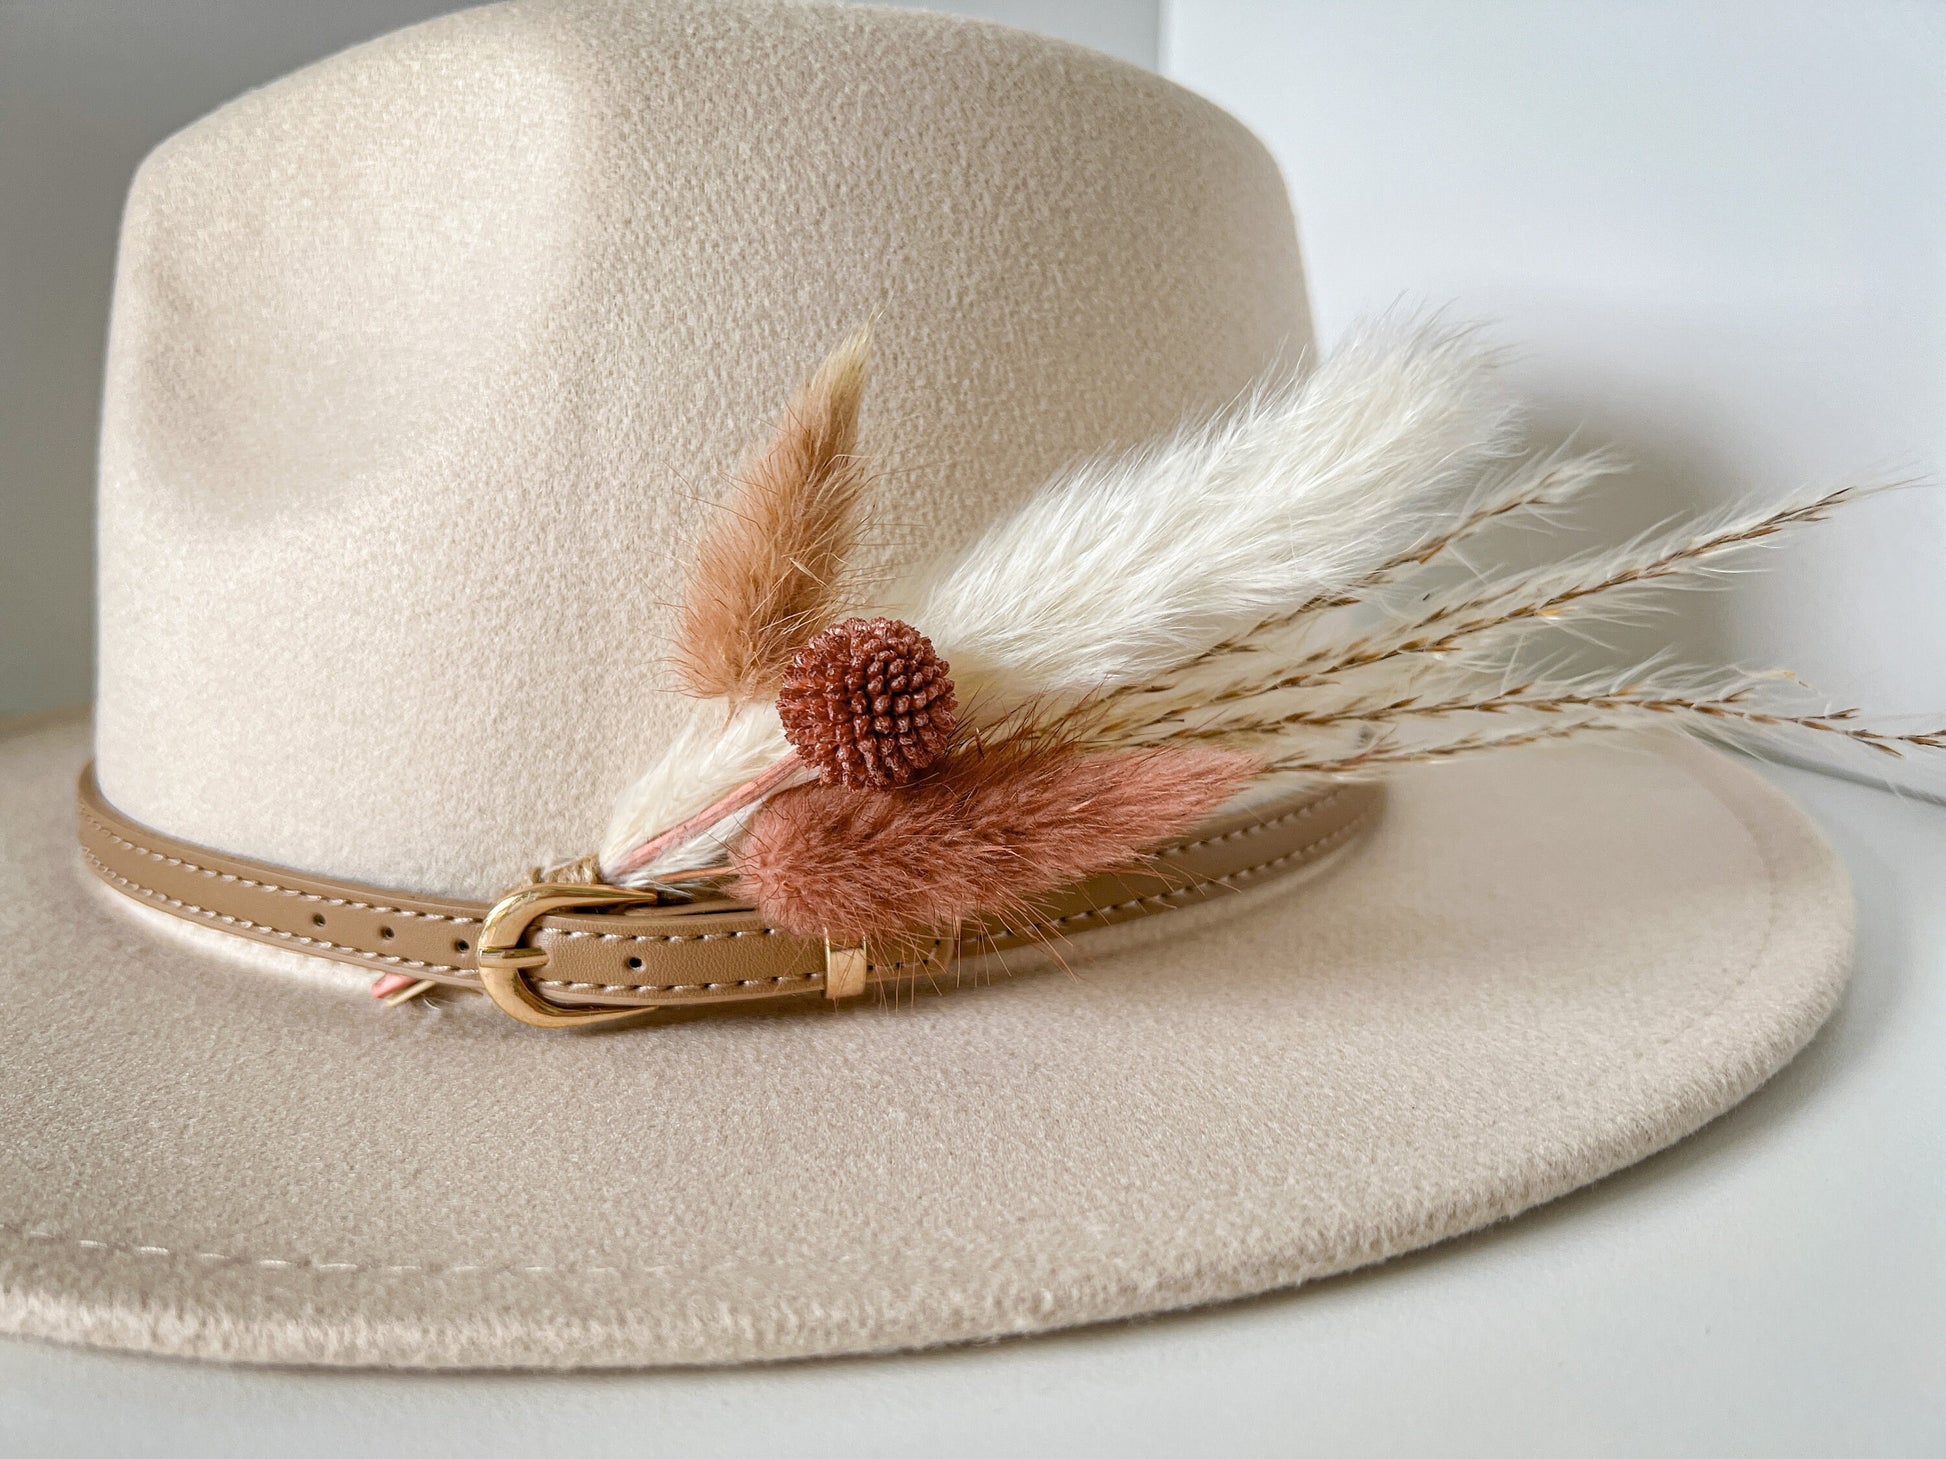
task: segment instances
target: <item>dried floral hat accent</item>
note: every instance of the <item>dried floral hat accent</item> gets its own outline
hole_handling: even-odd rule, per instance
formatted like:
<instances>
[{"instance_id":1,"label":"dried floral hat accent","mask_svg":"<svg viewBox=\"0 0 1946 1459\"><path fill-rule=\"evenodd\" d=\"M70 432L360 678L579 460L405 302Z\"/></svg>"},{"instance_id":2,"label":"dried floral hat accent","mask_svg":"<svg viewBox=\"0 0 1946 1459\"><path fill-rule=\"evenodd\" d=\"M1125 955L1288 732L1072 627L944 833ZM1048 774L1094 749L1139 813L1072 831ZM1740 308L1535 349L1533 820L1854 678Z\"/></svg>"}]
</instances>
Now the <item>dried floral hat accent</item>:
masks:
<instances>
[{"instance_id":1,"label":"dried floral hat accent","mask_svg":"<svg viewBox=\"0 0 1946 1459\"><path fill-rule=\"evenodd\" d=\"M1648 664L1621 673L1577 673L1549 661L1544 634L1564 624L1584 634L1654 608L1669 592L1710 583L1756 551L1867 493L1853 487L1665 528L1634 542L1530 569L1480 572L1462 554L1510 528L1546 528L1619 464L1604 451L1525 452L1519 408L1501 386L1494 356L1468 329L1391 323L1362 331L1304 375L1269 378L1234 410L1118 460L1090 462L1052 481L955 559L907 578L874 614L852 566L873 478L860 444L870 337L849 338L799 390L705 539L687 590L675 662L688 687L720 705L622 794L598 860L605 878L632 887L686 877L748 899L781 928L858 939L1011 912L1051 886L1120 863L1191 827L1252 783L1374 778L1390 768L1653 723L1748 747L1896 754L1945 746L1941 732L1898 733L1814 702L1794 675Z\"/></svg>"},{"instance_id":2,"label":"dried floral hat accent","mask_svg":"<svg viewBox=\"0 0 1946 1459\"><path fill-rule=\"evenodd\" d=\"M906 622L881 617L848 619L819 632L796 654L784 675L776 703L783 733L800 759L823 783L879 790L905 785L946 757L951 743L956 697L948 666L925 635Z\"/></svg>"}]
</instances>

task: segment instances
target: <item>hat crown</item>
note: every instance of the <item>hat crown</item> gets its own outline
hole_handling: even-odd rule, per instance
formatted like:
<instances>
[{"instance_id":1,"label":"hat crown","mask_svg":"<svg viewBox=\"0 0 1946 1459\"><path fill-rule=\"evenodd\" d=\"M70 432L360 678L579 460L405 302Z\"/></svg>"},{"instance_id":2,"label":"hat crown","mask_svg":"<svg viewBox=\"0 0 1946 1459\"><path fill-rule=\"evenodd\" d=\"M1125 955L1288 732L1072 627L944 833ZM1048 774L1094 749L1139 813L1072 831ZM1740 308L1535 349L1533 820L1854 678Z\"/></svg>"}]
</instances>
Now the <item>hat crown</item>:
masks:
<instances>
[{"instance_id":1,"label":"hat crown","mask_svg":"<svg viewBox=\"0 0 1946 1459\"><path fill-rule=\"evenodd\" d=\"M740 1L736 3L503 5L449 16L346 52L232 103L162 145L137 174L125 220L108 365L101 464L101 642L97 748L103 792L128 814L187 839L305 870L431 893L487 897L539 860L593 849L613 796L694 709L662 668L685 562L730 474L820 356L868 318L877 342L864 437L887 466L876 533L881 563L921 561L958 543L1064 463L1145 440L1221 403L1310 341L1294 227L1274 164L1235 121L1159 77L1065 44L994 26L914 13Z\"/></svg>"}]
</instances>

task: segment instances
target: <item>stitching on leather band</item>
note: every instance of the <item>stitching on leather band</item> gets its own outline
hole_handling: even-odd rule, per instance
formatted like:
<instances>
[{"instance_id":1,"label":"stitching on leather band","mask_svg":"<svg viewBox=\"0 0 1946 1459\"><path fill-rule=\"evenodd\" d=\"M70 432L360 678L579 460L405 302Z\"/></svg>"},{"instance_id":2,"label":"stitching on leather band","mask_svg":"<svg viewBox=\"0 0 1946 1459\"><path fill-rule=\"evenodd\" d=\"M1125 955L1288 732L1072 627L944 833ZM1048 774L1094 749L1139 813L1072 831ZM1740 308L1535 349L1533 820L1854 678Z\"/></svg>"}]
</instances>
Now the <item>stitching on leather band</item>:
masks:
<instances>
[{"instance_id":1,"label":"stitching on leather band","mask_svg":"<svg viewBox=\"0 0 1946 1459\"><path fill-rule=\"evenodd\" d=\"M1373 815L1375 804L1325 835L1282 854L1216 878L1199 879L1185 886L1037 922L1010 931L1050 929L1072 923L1100 919L1142 905L1172 905L1183 898L1204 893L1208 888L1254 877L1295 860L1307 859L1320 848L1347 837ZM113 872L91 851L83 847L83 855L98 875L129 893L166 904L192 916L261 932L309 946L332 948L374 963L464 975L471 969L374 952L295 933L185 902ZM775 975L758 979L676 984L613 983L605 984L546 979L538 980L542 986L561 991L620 993L673 993L821 982L821 973ZM745 932L674 937L631 936L568 931L567 935L618 941L706 941L746 935L774 935L778 929L767 928ZM1264 822L1169 849L1184 850L1261 830L1303 815L1332 798L1328 796ZM173 858L166 858L124 840L90 817L96 828L128 849L210 875L221 875ZM935 955L919 961L869 964L875 972L893 972L944 965ZM933 939L933 953L945 945L944 939ZM342 905L371 905L312 897ZM478 919L442 918L448 921L474 921ZM404 909L374 908L395 913ZM302 896L285 888L285 895Z\"/></svg>"},{"instance_id":2,"label":"stitching on leather band","mask_svg":"<svg viewBox=\"0 0 1946 1459\"><path fill-rule=\"evenodd\" d=\"M758 928L738 929L722 932L680 935L676 934L640 934L602 933L579 929L557 928L545 928L558 937L581 939L596 939L606 942L631 942L666 943L728 941L748 937L766 937L784 935L780 929L766 925Z\"/></svg>"},{"instance_id":3,"label":"stitching on leather band","mask_svg":"<svg viewBox=\"0 0 1946 1459\"><path fill-rule=\"evenodd\" d=\"M58 1243L85 1250L122 1256L254 1265L266 1269L336 1275L348 1273L513 1275L524 1274L626 1276L661 1274L664 1268L619 1268L611 1265L561 1266L509 1263L493 1265L430 1263L379 1264L320 1260L316 1257L264 1257L78 1237L18 1221L0 1220L0 1234L20 1240ZM1739 807L1721 790L1722 781L1712 784L1690 769L1688 774L1730 814L1751 843L1766 873L1767 887L1765 926L1741 972L1713 1001L1654 1042L1635 1049L1632 1058L1615 1073L1587 1077L1585 1087L1595 1089L1600 1078L1631 1074L1655 1054L1713 1023L1752 980L1777 934L1782 876L1769 839L1760 833L1752 815ZM1426 1240L1456 1232L1470 1217L1442 1211L1443 1226L1431 1216ZM1207 1201L1232 1200L1239 1194L1234 1189L1210 1192ZM1506 1213L1480 1210L1482 1217Z\"/></svg>"},{"instance_id":4,"label":"stitching on leather band","mask_svg":"<svg viewBox=\"0 0 1946 1459\"><path fill-rule=\"evenodd\" d=\"M464 925L479 925L479 918L424 912L395 906L305 892L233 873L220 871L131 842L84 809L80 813L96 831L123 848L144 857L216 880L230 882L302 901L333 906L347 907L428 921L436 921Z\"/></svg>"},{"instance_id":5,"label":"stitching on leather band","mask_svg":"<svg viewBox=\"0 0 1946 1459\"><path fill-rule=\"evenodd\" d=\"M612 994L697 992L728 988L745 988L800 983L811 986L822 982L823 973L776 974L765 978L730 981L660 985L620 983L603 984L584 982L543 979L536 980L539 985L550 989L592 993L597 992Z\"/></svg>"},{"instance_id":6,"label":"stitching on leather band","mask_svg":"<svg viewBox=\"0 0 1946 1459\"><path fill-rule=\"evenodd\" d=\"M246 929L314 947L327 948L368 961L393 966L465 975L471 971L454 965L433 963L392 954L383 954L324 939L311 937L216 911L183 901L129 879L107 867L92 850L82 847L82 855L98 876L128 893L149 901L161 902L187 915ZM97 824L104 834L113 834ZM131 845L129 850L143 850Z\"/></svg>"},{"instance_id":7,"label":"stitching on leather band","mask_svg":"<svg viewBox=\"0 0 1946 1459\"><path fill-rule=\"evenodd\" d=\"M350 907L398 916L461 925L478 925L481 919L420 912L387 904L328 897L209 868L132 842L84 810L81 814L97 832L130 852L213 879L232 882L304 902ZM466 975L471 969L374 952L269 926L195 906L125 878L106 867L92 852L85 852L90 863L105 877L125 889L201 917L272 934L308 946L329 948L390 965ZM1321 796L1268 819L1198 839L1172 843L1153 854L1159 860L1221 842L1263 833L1286 822L1312 815L1341 796L1346 788L1340 785ZM735 940L743 937L780 935L780 929L767 926L726 932L687 934L598 933L578 929L548 928L554 935L570 938L598 938L604 941L672 944ZM684 989L752 985L738 984L601 984L605 990L674 991ZM1299 851L1229 875L1247 876L1305 850ZM1100 914L1089 911L1033 926L1051 926ZM576 989L587 985L541 980L544 986ZM1360 812L1346 827L1359 824L1369 812ZM1198 885L1216 885L1225 878L1203 880ZM1109 911L1137 904L1147 899L1136 899Z\"/></svg>"},{"instance_id":8,"label":"stitching on leather band","mask_svg":"<svg viewBox=\"0 0 1946 1459\"><path fill-rule=\"evenodd\" d=\"M1324 794L1273 817L1193 840L1170 844L1154 854L1158 857L1198 849L1221 842L1261 833L1286 822L1313 814L1343 796L1349 787L1340 783ZM1354 820L1361 818L1368 812L1361 812Z\"/></svg>"},{"instance_id":9,"label":"stitching on leather band","mask_svg":"<svg viewBox=\"0 0 1946 1459\"><path fill-rule=\"evenodd\" d=\"M1109 918L1112 914L1140 906L1170 904L1193 894L1200 895L1213 886L1230 886L1235 879L1251 878L1295 860L1308 859L1319 850L1361 828L1376 810L1375 804L1361 811L1333 831L1273 858L1234 871L1223 876L1199 879L1184 886L1050 919L1028 923L1021 930L1051 929L1067 923ZM897 972L908 967L919 968L941 965L935 958L930 957L908 964L903 960L889 964L868 964L873 970ZM1207 844L1241 833L1231 832L1196 844ZM935 938L932 945L935 953L946 943L944 939ZM975 950L971 956L988 955Z\"/></svg>"},{"instance_id":10,"label":"stitching on leather band","mask_svg":"<svg viewBox=\"0 0 1946 1459\"><path fill-rule=\"evenodd\" d=\"M1089 924L1110 925L1142 913L1174 910L1217 887L1237 888L1277 868L1310 860L1353 835L1370 820L1380 804L1375 798L1325 834L1254 863L1218 874L1199 874L1195 867L1169 865L1206 847L1274 834L1279 828L1320 814L1356 787L1343 783L1274 814L1166 845L1147 858L1148 874L1171 869L1184 876L1182 885L993 930L968 938L933 936L930 947L917 958L867 964L878 979L945 967L963 958L981 959L1037 941L1036 935ZM418 958L296 931L202 905L138 881L108 864L84 838L83 855L91 871L117 890L191 920L375 968L405 970L447 978L461 986L473 986L476 974L471 966ZM134 841L86 800L77 809L86 828L120 853L294 903L343 908L458 927L479 925L482 917L416 910L390 902L299 889L236 871L226 871ZM823 969L736 979L659 983L535 978L535 985L559 992L654 999L674 995L794 993L813 990L825 981ZM765 925L691 933L608 932L541 925L551 939L595 939L601 943L681 945L783 936L781 929ZM900 950L915 950L919 944L905 938ZM96 794L89 779L83 790Z\"/></svg>"}]
</instances>

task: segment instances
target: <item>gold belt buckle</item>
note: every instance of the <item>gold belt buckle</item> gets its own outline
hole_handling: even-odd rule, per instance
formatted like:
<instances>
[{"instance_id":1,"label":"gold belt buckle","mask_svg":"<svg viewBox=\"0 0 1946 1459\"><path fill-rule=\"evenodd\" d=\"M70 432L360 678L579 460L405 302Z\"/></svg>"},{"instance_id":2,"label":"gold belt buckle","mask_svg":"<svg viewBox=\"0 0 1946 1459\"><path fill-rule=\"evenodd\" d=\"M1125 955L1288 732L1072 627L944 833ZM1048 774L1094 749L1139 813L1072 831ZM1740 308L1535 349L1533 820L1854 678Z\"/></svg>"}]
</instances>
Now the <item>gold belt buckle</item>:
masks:
<instances>
[{"instance_id":1,"label":"gold belt buckle","mask_svg":"<svg viewBox=\"0 0 1946 1459\"><path fill-rule=\"evenodd\" d=\"M549 952L524 942L532 922L554 911L583 910L658 903L655 891L593 884L538 883L521 887L501 899L486 916L478 941L476 963L484 991L503 1012L527 1025L548 1029L598 1026L652 1011L653 1006L563 1005L546 999L529 979L549 962Z\"/></svg>"}]
</instances>

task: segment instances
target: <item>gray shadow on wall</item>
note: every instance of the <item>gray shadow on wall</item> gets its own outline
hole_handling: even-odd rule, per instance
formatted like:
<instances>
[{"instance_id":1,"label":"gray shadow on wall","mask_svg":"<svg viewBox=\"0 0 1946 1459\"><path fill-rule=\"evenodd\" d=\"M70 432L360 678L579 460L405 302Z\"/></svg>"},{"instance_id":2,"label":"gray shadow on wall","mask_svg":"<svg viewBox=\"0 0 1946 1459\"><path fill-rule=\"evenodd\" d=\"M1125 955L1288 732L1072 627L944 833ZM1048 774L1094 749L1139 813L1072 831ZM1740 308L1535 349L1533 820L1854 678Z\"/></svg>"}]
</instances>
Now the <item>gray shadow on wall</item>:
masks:
<instances>
[{"instance_id":1,"label":"gray shadow on wall","mask_svg":"<svg viewBox=\"0 0 1946 1459\"><path fill-rule=\"evenodd\" d=\"M1546 452L1568 443L1611 450L1628 463L1625 470L1599 484L1548 530L1499 532L1473 561L1478 567L1541 566L1578 554L1623 546L1655 529L1707 516L1721 509L1724 498L1709 485L1734 478L1726 463L1703 441L1633 438L1605 423L1596 409L1578 413L1563 401L1552 401L1536 409L1530 423L1532 448ZM1739 624L1753 608L1738 601L1736 580L1669 592L1655 610L1629 614L1624 622L1587 630L1565 628L1544 638L1542 652L1561 663L1589 673L1624 670L1658 657L1691 666L1728 667L1734 664Z\"/></svg>"},{"instance_id":2,"label":"gray shadow on wall","mask_svg":"<svg viewBox=\"0 0 1946 1459\"><path fill-rule=\"evenodd\" d=\"M142 158L163 139L234 96L360 40L464 6L454 0L212 0L67 0L43 4L0 2L0 369L0 496L6 506L0 556L0 715L85 701L92 696L94 636L93 552L96 449L103 359L120 216L130 180Z\"/></svg>"}]
</instances>

